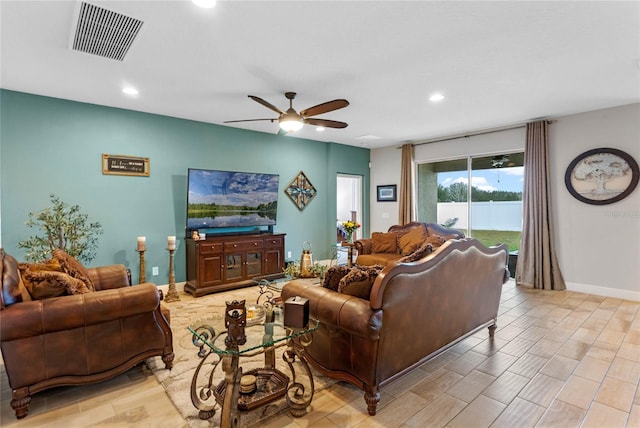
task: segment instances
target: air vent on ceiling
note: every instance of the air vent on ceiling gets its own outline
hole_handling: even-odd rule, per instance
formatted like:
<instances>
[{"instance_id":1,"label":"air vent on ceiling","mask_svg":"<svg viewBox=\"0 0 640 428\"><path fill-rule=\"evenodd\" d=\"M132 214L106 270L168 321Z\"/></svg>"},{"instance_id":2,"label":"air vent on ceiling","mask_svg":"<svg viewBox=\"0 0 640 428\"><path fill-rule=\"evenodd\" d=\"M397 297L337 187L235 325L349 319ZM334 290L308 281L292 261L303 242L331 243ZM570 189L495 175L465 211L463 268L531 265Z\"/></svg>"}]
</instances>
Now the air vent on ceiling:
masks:
<instances>
[{"instance_id":1,"label":"air vent on ceiling","mask_svg":"<svg viewBox=\"0 0 640 428\"><path fill-rule=\"evenodd\" d=\"M79 51L112 59L122 61L130 48L142 25L143 21L120 14L82 1L79 11L78 19L73 42L73 49Z\"/></svg>"}]
</instances>

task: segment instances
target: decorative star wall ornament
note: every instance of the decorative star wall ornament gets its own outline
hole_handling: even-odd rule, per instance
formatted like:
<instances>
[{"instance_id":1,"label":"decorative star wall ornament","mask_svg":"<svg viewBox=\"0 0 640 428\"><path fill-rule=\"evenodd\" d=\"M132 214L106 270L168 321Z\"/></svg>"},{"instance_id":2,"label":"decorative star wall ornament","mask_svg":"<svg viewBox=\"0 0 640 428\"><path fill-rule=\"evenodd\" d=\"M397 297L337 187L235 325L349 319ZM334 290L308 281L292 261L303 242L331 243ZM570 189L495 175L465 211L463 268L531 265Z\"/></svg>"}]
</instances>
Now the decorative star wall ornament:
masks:
<instances>
[{"instance_id":1,"label":"decorative star wall ornament","mask_svg":"<svg viewBox=\"0 0 640 428\"><path fill-rule=\"evenodd\" d=\"M306 206L313 199L317 192L315 188L305 175L303 171L300 171L296 177L291 181L285 190L285 192L301 212Z\"/></svg>"}]
</instances>

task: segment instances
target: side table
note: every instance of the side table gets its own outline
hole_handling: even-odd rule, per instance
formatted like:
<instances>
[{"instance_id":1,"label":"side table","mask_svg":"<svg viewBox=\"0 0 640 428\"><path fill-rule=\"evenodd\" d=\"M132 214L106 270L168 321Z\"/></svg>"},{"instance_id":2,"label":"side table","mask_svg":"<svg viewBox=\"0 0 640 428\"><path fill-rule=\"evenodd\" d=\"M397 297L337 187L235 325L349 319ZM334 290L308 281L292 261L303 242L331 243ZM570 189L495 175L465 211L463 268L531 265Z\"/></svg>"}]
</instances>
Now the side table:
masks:
<instances>
[{"instance_id":1,"label":"side table","mask_svg":"<svg viewBox=\"0 0 640 428\"><path fill-rule=\"evenodd\" d=\"M347 267L350 268L353 266L353 257L354 253L355 243L343 242L342 241L341 245L348 248L348 256Z\"/></svg>"},{"instance_id":2,"label":"side table","mask_svg":"<svg viewBox=\"0 0 640 428\"><path fill-rule=\"evenodd\" d=\"M346 249L347 255L347 267L352 267L353 265L354 251L355 247L355 243L350 243L343 241L332 245L332 251L331 264L333 264L333 260L336 259L336 264L340 265L340 260L339 253Z\"/></svg>"},{"instance_id":3,"label":"side table","mask_svg":"<svg viewBox=\"0 0 640 428\"><path fill-rule=\"evenodd\" d=\"M317 330L319 324L317 320L311 320L306 328L294 329L283 326L280 308L273 305L271 301L256 305L245 305L245 300L228 302L224 314L213 318L199 321L188 327L193 336L193 344L199 348L198 354L202 359L193 376L191 386L191 399L193 404L199 411L199 419L209 419L215 415L217 406L221 408L221 427L240 427L241 411L250 410L272 402L285 396L291 413L295 417L304 416L315 392L312 373L304 355L304 348L311 343L313 331ZM256 389L249 393L241 393L240 385L243 374L241 358L253 357L264 353L264 367L247 371L244 375L253 375L256 380ZM276 368L275 349L286 346L281 359L286 363L292 379ZM211 362L204 386L198 386L198 377L204 367L205 361L211 356L215 359ZM221 362L224 379L215 381L213 376ZM301 366L306 376L296 376L295 365ZM213 395L213 403L208 402Z\"/></svg>"}]
</instances>

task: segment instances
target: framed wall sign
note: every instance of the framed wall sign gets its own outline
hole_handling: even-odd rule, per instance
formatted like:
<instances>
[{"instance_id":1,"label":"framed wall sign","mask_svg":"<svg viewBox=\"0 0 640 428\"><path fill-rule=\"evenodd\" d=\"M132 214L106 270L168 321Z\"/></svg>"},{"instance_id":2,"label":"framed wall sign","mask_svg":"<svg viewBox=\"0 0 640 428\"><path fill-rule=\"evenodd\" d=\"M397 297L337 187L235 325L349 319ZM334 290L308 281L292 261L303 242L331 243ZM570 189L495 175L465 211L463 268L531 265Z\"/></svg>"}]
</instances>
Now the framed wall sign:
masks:
<instances>
[{"instance_id":1,"label":"framed wall sign","mask_svg":"<svg viewBox=\"0 0 640 428\"><path fill-rule=\"evenodd\" d=\"M617 149L609 148L599 148L584 152L575 158L568 167L565 174L565 184L570 193L577 199L588 204L599 205L610 204L621 200L631 194L637 185L640 177L638 163L627 153Z\"/></svg>"},{"instance_id":2,"label":"framed wall sign","mask_svg":"<svg viewBox=\"0 0 640 428\"><path fill-rule=\"evenodd\" d=\"M102 173L108 175L150 176L150 161L148 157L138 157L122 155L116 155L102 154Z\"/></svg>"},{"instance_id":3,"label":"framed wall sign","mask_svg":"<svg viewBox=\"0 0 640 428\"><path fill-rule=\"evenodd\" d=\"M291 181L285 190L285 192L301 212L306 206L315 196L317 192L315 188L306 176L303 171L300 171L296 177Z\"/></svg>"},{"instance_id":4,"label":"framed wall sign","mask_svg":"<svg viewBox=\"0 0 640 428\"><path fill-rule=\"evenodd\" d=\"M387 202L387 201L391 202L397 200L397 191L396 193L397 185L381 185L377 187L377 201L380 202Z\"/></svg>"}]
</instances>

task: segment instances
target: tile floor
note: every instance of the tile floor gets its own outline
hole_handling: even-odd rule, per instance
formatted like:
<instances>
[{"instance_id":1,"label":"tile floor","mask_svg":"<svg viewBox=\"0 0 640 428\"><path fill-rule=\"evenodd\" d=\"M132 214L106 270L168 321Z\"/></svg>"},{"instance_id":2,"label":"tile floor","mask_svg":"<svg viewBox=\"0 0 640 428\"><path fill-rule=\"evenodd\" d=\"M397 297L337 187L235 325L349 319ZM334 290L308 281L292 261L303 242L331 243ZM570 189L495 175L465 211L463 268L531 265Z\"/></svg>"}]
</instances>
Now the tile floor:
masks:
<instances>
[{"instance_id":1,"label":"tile floor","mask_svg":"<svg viewBox=\"0 0 640 428\"><path fill-rule=\"evenodd\" d=\"M285 413L262 424L262 428L291 427L421 427L434 426L465 427L640 427L640 303L573 292L544 292L517 287L510 281L504 286L496 337L493 343L489 342L486 329L468 338L445 353L382 389L377 416L368 417L361 391L341 382L315 395L309 414L296 420ZM59 388L38 394L33 398L29 416L21 421L16 420L10 407L10 394L5 374L1 375L0 425L4 427L183 427L187 426L155 378L143 364L121 376L101 384L71 388Z\"/></svg>"}]
</instances>

